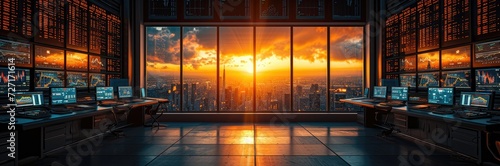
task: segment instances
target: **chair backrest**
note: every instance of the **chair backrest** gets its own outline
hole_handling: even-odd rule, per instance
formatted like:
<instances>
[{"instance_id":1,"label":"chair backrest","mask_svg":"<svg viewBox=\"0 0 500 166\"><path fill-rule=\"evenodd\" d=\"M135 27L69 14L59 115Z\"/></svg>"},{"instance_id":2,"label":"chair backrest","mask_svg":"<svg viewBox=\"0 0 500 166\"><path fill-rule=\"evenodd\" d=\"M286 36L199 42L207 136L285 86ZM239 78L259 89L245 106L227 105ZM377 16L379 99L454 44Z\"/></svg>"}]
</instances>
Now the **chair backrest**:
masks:
<instances>
[{"instance_id":1,"label":"chair backrest","mask_svg":"<svg viewBox=\"0 0 500 166\"><path fill-rule=\"evenodd\" d=\"M387 113L390 113L392 111L392 107L388 106L378 105L378 104L374 106L375 109L379 111L383 111Z\"/></svg>"}]
</instances>

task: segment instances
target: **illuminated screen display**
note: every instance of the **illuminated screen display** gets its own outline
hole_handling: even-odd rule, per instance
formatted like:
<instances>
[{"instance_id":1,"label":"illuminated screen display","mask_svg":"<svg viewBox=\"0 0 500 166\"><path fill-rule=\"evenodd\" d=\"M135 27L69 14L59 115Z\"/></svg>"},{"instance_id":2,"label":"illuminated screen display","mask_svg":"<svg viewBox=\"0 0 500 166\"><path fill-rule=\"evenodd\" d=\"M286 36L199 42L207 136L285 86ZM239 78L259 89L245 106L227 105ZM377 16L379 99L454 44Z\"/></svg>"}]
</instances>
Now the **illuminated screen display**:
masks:
<instances>
[{"instance_id":1,"label":"illuminated screen display","mask_svg":"<svg viewBox=\"0 0 500 166\"><path fill-rule=\"evenodd\" d=\"M64 69L64 51L62 50L44 47L39 46L35 46L35 67L38 68L60 69Z\"/></svg>"},{"instance_id":2,"label":"illuminated screen display","mask_svg":"<svg viewBox=\"0 0 500 166\"><path fill-rule=\"evenodd\" d=\"M67 51L66 56L66 69L68 70L87 71L88 69L88 55L83 53L71 52Z\"/></svg>"},{"instance_id":3,"label":"illuminated screen display","mask_svg":"<svg viewBox=\"0 0 500 166\"><path fill-rule=\"evenodd\" d=\"M439 51L435 51L435 52L424 53L422 54L418 54L418 71L426 71L435 70L439 70Z\"/></svg>"},{"instance_id":4,"label":"illuminated screen display","mask_svg":"<svg viewBox=\"0 0 500 166\"><path fill-rule=\"evenodd\" d=\"M463 106L471 106L478 107L489 108L490 105L491 95L490 93L471 92L463 92L461 93L461 97L460 104Z\"/></svg>"},{"instance_id":5,"label":"illuminated screen display","mask_svg":"<svg viewBox=\"0 0 500 166\"><path fill-rule=\"evenodd\" d=\"M100 72L103 68L104 70L104 66L103 61L102 61L100 56L93 56L91 55L89 59L90 59L89 66L89 70L92 72Z\"/></svg>"},{"instance_id":6,"label":"illuminated screen display","mask_svg":"<svg viewBox=\"0 0 500 166\"><path fill-rule=\"evenodd\" d=\"M387 96L387 87L385 86L374 86L374 90L373 97L378 98L384 98L384 100Z\"/></svg>"},{"instance_id":7,"label":"illuminated screen display","mask_svg":"<svg viewBox=\"0 0 500 166\"><path fill-rule=\"evenodd\" d=\"M500 41L492 41L494 42L489 42L477 44L475 46L475 54L473 60L473 66L476 67L487 67L500 66Z\"/></svg>"},{"instance_id":8,"label":"illuminated screen display","mask_svg":"<svg viewBox=\"0 0 500 166\"><path fill-rule=\"evenodd\" d=\"M437 72L433 72L431 73L419 73L418 78L419 81L418 86L421 87L425 88L428 87L439 87L439 73Z\"/></svg>"},{"instance_id":9,"label":"illuminated screen display","mask_svg":"<svg viewBox=\"0 0 500 166\"><path fill-rule=\"evenodd\" d=\"M363 97L365 98L369 98L370 90L369 88L365 88L364 91Z\"/></svg>"},{"instance_id":10,"label":"illuminated screen display","mask_svg":"<svg viewBox=\"0 0 500 166\"><path fill-rule=\"evenodd\" d=\"M145 98L146 96L145 88L141 88L141 98ZM366 90L365 91L366 93Z\"/></svg>"},{"instance_id":11,"label":"illuminated screen display","mask_svg":"<svg viewBox=\"0 0 500 166\"><path fill-rule=\"evenodd\" d=\"M17 66L32 67L31 64L31 48L30 44L23 43L6 40L1 40L0 38L0 58L0 63L5 63L5 64L9 63L9 59L14 58L15 58L16 67Z\"/></svg>"},{"instance_id":12,"label":"illuminated screen display","mask_svg":"<svg viewBox=\"0 0 500 166\"><path fill-rule=\"evenodd\" d=\"M500 92L500 68L495 68L491 69L477 69L476 72L476 90L478 90L485 91L483 90L495 91Z\"/></svg>"},{"instance_id":13,"label":"illuminated screen display","mask_svg":"<svg viewBox=\"0 0 500 166\"><path fill-rule=\"evenodd\" d=\"M51 105L71 104L77 103L76 90L75 88L51 88Z\"/></svg>"},{"instance_id":14,"label":"illuminated screen display","mask_svg":"<svg viewBox=\"0 0 500 166\"><path fill-rule=\"evenodd\" d=\"M391 99L393 100L406 101L408 100L408 87L392 87L391 95Z\"/></svg>"},{"instance_id":15,"label":"illuminated screen display","mask_svg":"<svg viewBox=\"0 0 500 166\"><path fill-rule=\"evenodd\" d=\"M0 68L0 78L1 76L0 83L0 94L7 94L9 86L8 87L9 80L10 78L10 83L14 85L15 85L15 91L18 92L29 91L30 89L30 70L28 69L21 69L17 68L13 71L9 73L10 70L7 68Z\"/></svg>"},{"instance_id":16,"label":"illuminated screen display","mask_svg":"<svg viewBox=\"0 0 500 166\"><path fill-rule=\"evenodd\" d=\"M17 104L17 107L32 106L38 106L43 105L44 101L43 94L42 92L19 92L21 93L16 93L14 99L15 97L15 104Z\"/></svg>"},{"instance_id":17,"label":"illuminated screen display","mask_svg":"<svg viewBox=\"0 0 500 166\"><path fill-rule=\"evenodd\" d=\"M129 98L133 97L132 88L131 86L119 86L118 89L118 97L121 98Z\"/></svg>"},{"instance_id":18,"label":"illuminated screen display","mask_svg":"<svg viewBox=\"0 0 500 166\"><path fill-rule=\"evenodd\" d=\"M88 77L87 73L73 72L67 72L67 77L66 79L67 83L67 87L85 88L89 87L88 86Z\"/></svg>"},{"instance_id":19,"label":"illuminated screen display","mask_svg":"<svg viewBox=\"0 0 500 166\"><path fill-rule=\"evenodd\" d=\"M51 71L39 70L35 70L35 87L43 88L56 87L64 87L64 72L58 71Z\"/></svg>"},{"instance_id":20,"label":"illuminated screen display","mask_svg":"<svg viewBox=\"0 0 500 166\"><path fill-rule=\"evenodd\" d=\"M400 66L400 70L403 72L415 72L417 68L416 63L416 55L412 56L408 56L401 59Z\"/></svg>"},{"instance_id":21,"label":"illuminated screen display","mask_svg":"<svg viewBox=\"0 0 500 166\"><path fill-rule=\"evenodd\" d=\"M445 105L453 105L454 101L454 89L452 88L428 88L428 103L434 104Z\"/></svg>"},{"instance_id":22,"label":"illuminated screen display","mask_svg":"<svg viewBox=\"0 0 500 166\"><path fill-rule=\"evenodd\" d=\"M105 74L101 74L91 73L90 76L90 87L105 86L105 82L106 78Z\"/></svg>"},{"instance_id":23,"label":"illuminated screen display","mask_svg":"<svg viewBox=\"0 0 500 166\"><path fill-rule=\"evenodd\" d=\"M400 77L400 86L415 87L416 87L416 75L414 74L401 74Z\"/></svg>"},{"instance_id":24,"label":"illuminated screen display","mask_svg":"<svg viewBox=\"0 0 500 166\"><path fill-rule=\"evenodd\" d=\"M470 70L461 70L459 71L450 71L442 72L441 79L443 83L443 87L448 87L465 88L469 88L471 87L470 84L471 81Z\"/></svg>"},{"instance_id":25,"label":"illuminated screen display","mask_svg":"<svg viewBox=\"0 0 500 166\"><path fill-rule=\"evenodd\" d=\"M470 59L470 54L471 52L469 44L468 46L464 46L450 49L442 50L441 55L441 61L442 69L455 69L466 68L470 67L471 64Z\"/></svg>"},{"instance_id":26,"label":"illuminated screen display","mask_svg":"<svg viewBox=\"0 0 500 166\"><path fill-rule=\"evenodd\" d=\"M106 100L110 100L114 99L114 94L113 87L96 87L96 100L99 101Z\"/></svg>"}]
</instances>

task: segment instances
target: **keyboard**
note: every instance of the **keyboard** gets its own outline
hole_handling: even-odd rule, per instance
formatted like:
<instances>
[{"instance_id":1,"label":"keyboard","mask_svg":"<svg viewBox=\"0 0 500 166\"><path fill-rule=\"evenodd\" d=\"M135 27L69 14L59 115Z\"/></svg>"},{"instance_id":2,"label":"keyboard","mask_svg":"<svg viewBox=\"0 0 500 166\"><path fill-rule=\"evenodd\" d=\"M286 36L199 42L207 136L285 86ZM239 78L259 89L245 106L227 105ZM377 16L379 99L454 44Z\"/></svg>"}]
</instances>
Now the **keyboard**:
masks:
<instances>
[{"instance_id":1,"label":"keyboard","mask_svg":"<svg viewBox=\"0 0 500 166\"><path fill-rule=\"evenodd\" d=\"M40 119L44 118L51 117L51 115L50 111L44 110L29 110L25 111L17 112L16 117L23 118L36 119Z\"/></svg>"},{"instance_id":2,"label":"keyboard","mask_svg":"<svg viewBox=\"0 0 500 166\"><path fill-rule=\"evenodd\" d=\"M119 105L118 103L102 103L104 104L100 104L97 106L106 107L113 107Z\"/></svg>"},{"instance_id":3,"label":"keyboard","mask_svg":"<svg viewBox=\"0 0 500 166\"><path fill-rule=\"evenodd\" d=\"M380 103L380 105L382 105L394 107L401 107L406 106L406 104L401 102L388 102L386 103Z\"/></svg>"},{"instance_id":4,"label":"keyboard","mask_svg":"<svg viewBox=\"0 0 500 166\"><path fill-rule=\"evenodd\" d=\"M436 109L432 111L432 113L437 114L443 115L452 114L456 112L452 110L447 108L439 108L441 109Z\"/></svg>"},{"instance_id":5,"label":"keyboard","mask_svg":"<svg viewBox=\"0 0 500 166\"><path fill-rule=\"evenodd\" d=\"M81 108L81 109L86 111L89 110L97 110L97 104L89 104L87 105L76 105L77 108Z\"/></svg>"},{"instance_id":6,"label":"keyboard","mask_svg":"<svg viewBox=\"0 0 500 166\"><path fill-rule=\"evenodd\" d=\"M464 118L465 119L475 119L488 118L492 116L486 112L470 111L457 111L455 114L456 117Z\"/></svg>"},{"instance_id":7,"label":"keyboard","mask_svg":"<svg viewBox=\"0 0 500 166\"><path fill-rule=\"evenodd\" d=\"M57 114L68 114L73 112L73 111L65 107L53 107L51 110L52 113Z\"/></svg>"}]
</instances>

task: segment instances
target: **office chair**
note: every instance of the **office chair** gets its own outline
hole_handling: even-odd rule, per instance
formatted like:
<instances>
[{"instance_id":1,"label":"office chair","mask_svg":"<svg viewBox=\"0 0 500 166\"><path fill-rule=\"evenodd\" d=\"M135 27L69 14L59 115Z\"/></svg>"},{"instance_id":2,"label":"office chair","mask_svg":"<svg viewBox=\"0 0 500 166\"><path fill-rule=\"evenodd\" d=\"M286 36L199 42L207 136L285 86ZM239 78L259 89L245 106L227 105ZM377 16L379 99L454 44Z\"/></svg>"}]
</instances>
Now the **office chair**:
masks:
<instances>
[{"instance_id":1,"label":"office chair","mask_svg":"<svg viewBox=\"0 0 500 166\"><path fill-rule=\"evenodd\" d=\"M381 132L382 136L390 136L391 134L394 130L394 126L393 124L389 124L388 121L389 116L392 114L392 107L388 106L378 105L378 104L374 106L375 110L375 120L378 121L378 117L380 115L378 114L385 115L385 118L381 127L385 129Z\"/></svg>"},{"instance_id":2,"label":"office chair","mask_svg":"<svg viewBox=\"0 0 500 166\"><path fill-rule=\"evenodd\" d=\"M129 106L125 107L121 106L114 106L112 110L111 109L112 116L113 114L114 123L108 125L108 132L113 134L114 136L118 137L123 136L123 133L124 131L120 129L116 129L118 126L120 121L119 120L126 120L128 119L128 115L132 109L141 108L139 107ZM124 114L120 119L117 117L117 113L122 113L120 112L124 112Z\"/></svg>"},{"instance_id":3,"label":"office chair","mask_svg":"<svg viewBox=\"0 0 500 166\"><path fill-rule=\"evenodd\" d=\"M151 124L146 124L143 126L152 128L154 127L158 127L159 130L159 127L166 127L165 125L161 125L158 121L158 120L167 110L168 105L167 105L169 102L169 100L165 99L155 99L159 102L158 103L154 108L151 106L147 106L151 108L146 108L146 114L149 114L153 121ZM158 115L157 114L158 112L162 112Z\"/></svg>"}]
</instances>

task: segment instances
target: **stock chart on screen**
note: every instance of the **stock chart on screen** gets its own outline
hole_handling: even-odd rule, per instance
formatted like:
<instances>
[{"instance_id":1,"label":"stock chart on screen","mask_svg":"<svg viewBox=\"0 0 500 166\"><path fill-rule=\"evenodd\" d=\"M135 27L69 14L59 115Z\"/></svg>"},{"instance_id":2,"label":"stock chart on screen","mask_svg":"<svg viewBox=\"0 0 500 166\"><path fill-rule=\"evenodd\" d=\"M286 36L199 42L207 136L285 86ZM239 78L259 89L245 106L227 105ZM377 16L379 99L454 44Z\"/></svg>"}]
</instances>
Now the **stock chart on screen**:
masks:
<instances>
[{"instance_id":1,"label":"stock chart on screen","mask_svg":"<svg viewBox=\"0 0 500 166\"><path fill-rule=\"evenodd\" d=\"M459 71L443 71L441 77L441 79L443 83L443 87L447 87L466 88L470 88L470 78L470 70L461 70Z\"/></svg>"},{"instance_id":2,"label":"stock chart on screen","mask_svg":"<svg viewBox=\"0 0 500 166\"><path fill-rule=\"evenodd\" d=\"M477 69L476 72L476 90L482 90L495 91L500 92L500 68L493 68L489 69Z\"/></svg>"}]
</instances>

